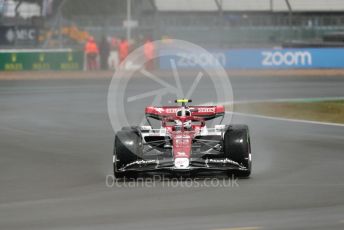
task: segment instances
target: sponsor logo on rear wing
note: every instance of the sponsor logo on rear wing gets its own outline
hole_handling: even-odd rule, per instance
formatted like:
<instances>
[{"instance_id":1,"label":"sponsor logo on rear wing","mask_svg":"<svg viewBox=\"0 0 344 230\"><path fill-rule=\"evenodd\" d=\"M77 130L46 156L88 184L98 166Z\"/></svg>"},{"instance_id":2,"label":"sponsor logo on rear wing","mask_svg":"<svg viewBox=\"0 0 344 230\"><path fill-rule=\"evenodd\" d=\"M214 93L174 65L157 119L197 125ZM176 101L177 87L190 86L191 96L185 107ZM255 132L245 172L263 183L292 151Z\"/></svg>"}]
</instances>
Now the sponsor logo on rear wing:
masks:
<instances>
[{"instance_id":1,"label":"sponsor logo on rear wing","mask_svg":"<svg viewBox=\"0 0 344 230\"><path fill-rule=\"evenodd\" d=\"M193 116L197 116L211 119L220 116L224 115L225 110L224 106L220 105L218 106L191 106L187 108L191 110L191 115ZM166 107L157 107L149 106L151 107L146 107L145 112L146 115L153 118L160 119L167 116L171 116L176 115L177 111L181 108L176 106Z\"/></svg>"}]
</instances>

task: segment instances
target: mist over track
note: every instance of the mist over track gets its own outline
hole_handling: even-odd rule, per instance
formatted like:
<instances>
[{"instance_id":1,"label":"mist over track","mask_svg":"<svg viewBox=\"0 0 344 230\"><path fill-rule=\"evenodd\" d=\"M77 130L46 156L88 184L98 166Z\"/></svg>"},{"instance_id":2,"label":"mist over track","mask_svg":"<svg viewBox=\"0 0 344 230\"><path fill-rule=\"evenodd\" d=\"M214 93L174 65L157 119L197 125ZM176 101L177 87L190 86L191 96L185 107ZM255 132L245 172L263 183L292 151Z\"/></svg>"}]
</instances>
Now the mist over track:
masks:
<instances>
[{"instance_id":1,"label":"mist over track","mask_svg":"<svg viewBox=\"0 0 344 230\"><path fill-rule=\"evenodd\" d=\"M111 80L105 79L72 80L0 81L0 229L10 230L15 229L129 229L210 229L244 227L267 229L344 229L344 127L296 123L235 115L233 122L238 123L246 123L250 126L254 164L252 178L238 181L239 187L205 187L201 188L165 187L160 184L152 188L142 187L133 188L121 187L107 188L105 184L105 176L112 173L112 152L114 135L107 113L107 90ZM231 77L235 100L252 100L323 97L344 97L344 77L308 77ZM211 85L201 82L191 99L198 103L207 102ZM133 118L143 115L142 102L136 101L126 107ZM145 80L137 80L127 93L135 96L135 88L146 88Z\"/></svg>"}]
</instances>

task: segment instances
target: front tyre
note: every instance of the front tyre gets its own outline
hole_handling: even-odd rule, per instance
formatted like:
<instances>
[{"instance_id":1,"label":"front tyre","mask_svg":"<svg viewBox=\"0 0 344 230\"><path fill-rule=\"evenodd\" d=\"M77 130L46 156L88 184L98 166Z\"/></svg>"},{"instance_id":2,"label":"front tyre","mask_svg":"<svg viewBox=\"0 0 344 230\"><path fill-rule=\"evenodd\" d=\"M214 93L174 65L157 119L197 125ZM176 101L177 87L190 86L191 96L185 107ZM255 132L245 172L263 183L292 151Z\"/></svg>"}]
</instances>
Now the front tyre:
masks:
<instances>
[{"instance_id":1,"label":"front tyre","mask_svg":"<svg viewBox=\"0 0 344 230\"><path fill-rule=\"evenodd\" d=\"M224 150L225 156L240 164L246 168L245 170L239 170L235 172L235 175L241 177L250 177L252 167L251 150L250 138L249 129L247 125L233 125L229 126L224 135Z\"/></svg>"},{"instance_id":2,"label":"front tyre","mask_svg":"<svg viewBox=\"0 0 344 230\"><path fill-rule=\"evenodd\" d=\"M118 179L129 177L133 177L133 173L131 173L124 171L119 170L124 167L128 164L137 160L141 159L142 155L142 141L141 136L134 130L127 130L122 130L117 132L115 137L114 146L113 160L114 172L114 176Z\"/></svg>"}]
</instances>

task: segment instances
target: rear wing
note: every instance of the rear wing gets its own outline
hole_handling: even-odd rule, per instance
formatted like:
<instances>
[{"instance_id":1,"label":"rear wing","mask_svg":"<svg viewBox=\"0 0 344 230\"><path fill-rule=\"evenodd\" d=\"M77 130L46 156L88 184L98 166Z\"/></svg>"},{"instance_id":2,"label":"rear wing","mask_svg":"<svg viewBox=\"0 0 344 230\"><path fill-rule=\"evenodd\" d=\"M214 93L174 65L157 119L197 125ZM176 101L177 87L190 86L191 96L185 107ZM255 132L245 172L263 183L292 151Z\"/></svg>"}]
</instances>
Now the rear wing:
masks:
<instances>
[{"instance_id":1,"label":"rear wing","mask_svg":"<svg viewBox=\"0 0 344 230\"><path fill-rule=\"evenodd\" d=\"M192 111L192 116L205 118L203 119L207 120L210 120L219 117L224 116L225 112L224 106L220 105L218 106L191 106L187 107ZM154 119L161 120L165 117L172 116L176 115L176 112L182 107L178 106L168 106L158 107L148 106L150 107L146 107L145 112L146 117L149 117Z\"/></svg>"}]
</instances>

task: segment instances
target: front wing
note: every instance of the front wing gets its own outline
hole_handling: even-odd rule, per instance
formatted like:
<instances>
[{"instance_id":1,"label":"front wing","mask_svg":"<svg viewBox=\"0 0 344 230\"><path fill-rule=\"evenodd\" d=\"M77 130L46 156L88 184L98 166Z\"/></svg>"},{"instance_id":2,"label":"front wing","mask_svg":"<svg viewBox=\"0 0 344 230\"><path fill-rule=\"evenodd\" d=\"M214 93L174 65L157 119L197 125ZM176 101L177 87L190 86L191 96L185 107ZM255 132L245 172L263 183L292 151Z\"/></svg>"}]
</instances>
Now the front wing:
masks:
<instances>
[{"instance_id":1,"label":"front wing","mask_svg":"<svg viewBox=\"0 0 344 230\"><path fill-rule=\"evenodd\" d=\"M207 159L191 158L189 161L189 166L185 168L179 168L175 167L174 161L173 159L153 160L138 160L130 163L119 169L117 169L121 172L161 172L171 172L169 173L178 172L185 172L208 171L228 171L232 170L247 171L247 168L241 164L230 159L226 158Z\"/></svg>"}]
</instances>

